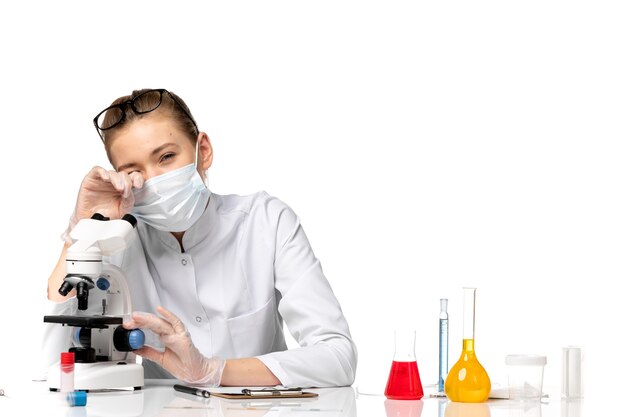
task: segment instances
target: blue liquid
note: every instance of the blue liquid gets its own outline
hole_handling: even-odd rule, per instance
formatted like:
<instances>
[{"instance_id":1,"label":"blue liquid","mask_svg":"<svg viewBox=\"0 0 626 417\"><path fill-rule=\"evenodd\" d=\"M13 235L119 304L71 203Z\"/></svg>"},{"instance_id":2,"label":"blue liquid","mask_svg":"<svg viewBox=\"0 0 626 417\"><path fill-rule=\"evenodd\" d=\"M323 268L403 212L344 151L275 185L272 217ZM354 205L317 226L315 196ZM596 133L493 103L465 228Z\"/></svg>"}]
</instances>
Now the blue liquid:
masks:
<instances>
[{"instance_id":1,"label":"blue liquid","mask_svg":"<svg viewBox=\"0 0 626 417\"><path fill-rule=\"evenodd\" d=\"M444 386L448 371L448 319L439 319L439 369L438 392L444 392Z\"/></svg>"}]
</instances>

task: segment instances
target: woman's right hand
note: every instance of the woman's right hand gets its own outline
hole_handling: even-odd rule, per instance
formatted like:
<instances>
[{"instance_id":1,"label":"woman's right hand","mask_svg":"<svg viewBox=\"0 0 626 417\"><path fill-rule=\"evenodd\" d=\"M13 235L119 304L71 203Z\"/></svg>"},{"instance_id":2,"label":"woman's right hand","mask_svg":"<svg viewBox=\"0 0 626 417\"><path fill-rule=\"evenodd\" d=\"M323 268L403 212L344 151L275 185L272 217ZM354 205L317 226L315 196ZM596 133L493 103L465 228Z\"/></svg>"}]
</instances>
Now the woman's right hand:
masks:
<instances>
[{"instance_id":1,"label":"woman's right hand","mask_svg":"<svg viewBox=\"0 0 626 417\"><path fill-rule=\"evenodd\" d=\"M80 220L91 217L95 212L112 219L118 219L131 211L134 205L134 195L131 189L143 187L144 180L142 176L136 172L130 174L108 171L101 167L95 166L89 172L82 181L79 191L74 211L71 216L67 229L62 233L61 238L66 243L60 258L48 282L48 299L55 301L62 301L75 293L65 296L60 296L57 291L65 276L65 251L73 242L70 236L72 230Z\"/></svg>"},{"instance_id":2,"label":"woman's right hand","mask_svg":"<svg viewBox=\"0 0 626 417\"><path fill-rule=\"evenodd\" d=\"M113 219L118 219L132 210L134 202L133 188L142 188L144 181L140 173L134 172L130 174L110 170L108 171L101 167L95 165L82 181L78 195L74 213L71 220L77 222L82 219L89 218L95 213L99 213L106 217Z\"/></svg>"}]
</instances>

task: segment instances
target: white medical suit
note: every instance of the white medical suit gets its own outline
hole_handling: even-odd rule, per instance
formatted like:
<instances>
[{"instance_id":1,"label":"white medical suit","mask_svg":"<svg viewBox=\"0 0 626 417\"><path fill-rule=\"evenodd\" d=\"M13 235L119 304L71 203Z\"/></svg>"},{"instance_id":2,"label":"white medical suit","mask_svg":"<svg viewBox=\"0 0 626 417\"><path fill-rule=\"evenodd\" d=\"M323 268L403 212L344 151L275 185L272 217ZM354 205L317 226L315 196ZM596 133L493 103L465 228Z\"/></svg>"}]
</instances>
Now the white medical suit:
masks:
<instances>
[{"instance_id":1,"label":"white medical suit","mask_svg":"<svg viewBox=\"0 0 626 417\"><path fill-rule=\"evenodd\" d=\"M134 311L155 312L157 306L161 305L175 314L184 322L197 348L207 357L234 358L258 357L285 386L318 387L351 385L356 373L357 353L346 320L295 213L280 200L262 192L248 196L211 194L207 208L199 220L183 236L184 253L172 233L160 231L139 222L136 237L129 248L107 260L123 269L129 283ZM44 333L44 356L49 365L58 359L59 352L69 348L68 330L57 324L48 324ZM49 314L71 314L77 310L76 298L60 303L50 302ZM283 319L300 348L287 350L283 330ZM147 378L156 376L156 365L145 362ZM148 332L146 344L161 346L152 332Z\"/></svg>"}]
</instances>

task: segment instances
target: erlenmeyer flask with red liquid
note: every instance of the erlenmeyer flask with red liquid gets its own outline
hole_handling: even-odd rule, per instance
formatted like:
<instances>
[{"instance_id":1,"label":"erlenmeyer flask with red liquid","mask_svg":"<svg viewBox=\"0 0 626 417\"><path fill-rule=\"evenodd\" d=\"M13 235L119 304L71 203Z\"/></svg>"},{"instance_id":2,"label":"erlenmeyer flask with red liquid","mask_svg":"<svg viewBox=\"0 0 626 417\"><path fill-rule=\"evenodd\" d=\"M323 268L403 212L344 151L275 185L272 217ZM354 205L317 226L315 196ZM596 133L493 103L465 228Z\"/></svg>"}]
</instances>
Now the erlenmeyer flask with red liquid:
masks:
<instances>
[{"instance_id":1,"label":"erlenmeyer flask with red liquid","mask_svg":"<svg viewBox=\"0 0 626 417\"><path fill-rule=\"evenodd\" d=\"M423 396L423 389L420 378L415 355L415 330L395 330L395 348L394 355L385 391L385 395L388 399L403 400L420 400Z\"/></svg>"}]
</instances>

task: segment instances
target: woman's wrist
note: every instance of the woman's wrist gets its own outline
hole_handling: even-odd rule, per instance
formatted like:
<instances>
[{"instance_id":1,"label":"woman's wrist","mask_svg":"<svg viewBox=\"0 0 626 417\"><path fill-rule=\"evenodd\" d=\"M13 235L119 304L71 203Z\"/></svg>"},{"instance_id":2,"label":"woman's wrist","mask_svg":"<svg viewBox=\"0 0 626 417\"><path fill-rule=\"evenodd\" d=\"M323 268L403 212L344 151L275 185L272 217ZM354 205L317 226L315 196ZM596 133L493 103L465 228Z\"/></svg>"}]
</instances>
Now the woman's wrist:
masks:
<instances>
[{"instance_id":1,"label":"woman's wrist","mask_svg":"<svg viewBox=\"0 0 626 417\"><path fill-rule=\"evenodd\" d=\"M78 222L78 218L76 214L76 211L73 211L72 215L70 217L67 228L65 230L60 236L60 238L64 241L66 245L70 245L72 244L72 240L70 236L71 232Z\"/></svg>"},{"instance_id":2,"label":"woman's wrist","mask_svg":"<svg viewBox=\"0 0 626 417\"><path fill-rule=\"evenodd\" d=\"M67 296L62 296L58 291L66 275L65 265L67 249L71 246L71 242L65 242L64 246L55 268L48 279L48 287L47 296L48 300L57 302L66 300L74 296L75 292L73 289Z\"/></svg>"}]
</instances>

